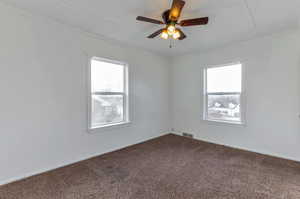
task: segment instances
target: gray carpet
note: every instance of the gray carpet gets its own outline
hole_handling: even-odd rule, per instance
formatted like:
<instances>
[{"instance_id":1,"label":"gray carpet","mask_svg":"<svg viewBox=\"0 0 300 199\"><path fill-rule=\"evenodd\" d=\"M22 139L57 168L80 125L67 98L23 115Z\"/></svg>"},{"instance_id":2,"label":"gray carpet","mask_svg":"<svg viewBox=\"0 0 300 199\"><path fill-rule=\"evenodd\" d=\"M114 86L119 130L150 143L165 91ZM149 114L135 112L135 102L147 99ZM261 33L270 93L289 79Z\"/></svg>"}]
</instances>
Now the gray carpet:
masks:
<instances>
[{"instance_id":1,"label":"gray carpet","mask_svg":"<svg viewBox=\"0 0 300 199\"><path fill-rule=\"evenodd\" d=\"M251 199L300 199L300 164L295 162L271 157L212 144L172 135L168 135L153 140L94 158L69 166L0 187L0 199L7 199Z\"/></svg>"}]
</instances>

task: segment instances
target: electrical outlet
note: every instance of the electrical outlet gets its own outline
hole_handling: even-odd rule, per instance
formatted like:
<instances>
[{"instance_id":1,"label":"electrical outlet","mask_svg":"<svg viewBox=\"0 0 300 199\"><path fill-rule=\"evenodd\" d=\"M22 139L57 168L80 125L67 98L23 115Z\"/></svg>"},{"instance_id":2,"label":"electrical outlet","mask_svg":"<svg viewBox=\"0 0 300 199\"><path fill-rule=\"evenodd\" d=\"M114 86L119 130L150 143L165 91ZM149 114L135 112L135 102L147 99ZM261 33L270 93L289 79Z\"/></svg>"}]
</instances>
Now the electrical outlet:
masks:
<instances>
[{"instance_id":1,"label":"electrical outlet","mask_svg":"<svg viewBox=\"0 0 300 199\"><path fill-rule=\"evenodd\" d=\"M187 133L183 132L182 135L182 136L190 138L194 138L194 135L192 134Z\"/></svg>"}]
</instances>

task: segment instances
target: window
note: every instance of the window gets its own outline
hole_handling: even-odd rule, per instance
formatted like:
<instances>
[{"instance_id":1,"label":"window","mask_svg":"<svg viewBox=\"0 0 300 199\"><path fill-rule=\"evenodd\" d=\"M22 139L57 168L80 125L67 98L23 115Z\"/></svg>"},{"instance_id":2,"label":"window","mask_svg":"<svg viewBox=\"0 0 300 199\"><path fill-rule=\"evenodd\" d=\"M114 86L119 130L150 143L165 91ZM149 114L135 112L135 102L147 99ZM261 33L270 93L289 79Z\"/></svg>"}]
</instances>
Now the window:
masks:
<instances>
[{"instance_id":1,"label":"window","mask_svg":"<svg viewBox=\"0 0 300 199\"><path fill-rule=\"evenodd\" d=\"M204 81L205 89L205 104L204 111L205 109L204 118L205 120L241 124L244 122L243 111L243 101L242 68L242 64L239 63L223 66L206 68L204 73L205 75Z\"/></svg>"},{"instance_id":2,"label":"window","mask_svg":"<svg viewBox=\"0 0 300 199\"><path fill-rule=\"evenodd\" d=\"M90 76L89 117L89 125L90 129L93 129L108 126L125 123L129 122L128 113L128 69L126 64L109 60L98 58L92 58L90 66Z\"/></svg>"}]
</instances>

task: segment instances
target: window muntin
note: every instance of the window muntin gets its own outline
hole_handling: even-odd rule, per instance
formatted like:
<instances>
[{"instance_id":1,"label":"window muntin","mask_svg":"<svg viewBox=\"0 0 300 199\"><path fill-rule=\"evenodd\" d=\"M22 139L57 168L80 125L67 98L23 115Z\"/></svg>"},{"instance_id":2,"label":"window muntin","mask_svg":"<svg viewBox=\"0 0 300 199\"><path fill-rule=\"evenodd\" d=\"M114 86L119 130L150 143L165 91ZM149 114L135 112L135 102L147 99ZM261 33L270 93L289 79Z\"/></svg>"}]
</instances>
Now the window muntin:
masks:
<instances>
[{"instance_id":1,"label":"window muntin","mask_svg":"<svg viewBox=\"0 0 300 199\"><path fill-rule=\"evenodd\" d=\"M90 119L89 124L91 129L99 128L128 122L128 105L127 70L127 66L126 64L108 60L99 58L91 58L90 75L90 115Z\"/></svg>"},{"instance_id":2,"label":"window muntin","mask_svg":"<svg viewBox=\"0 0 300 199\"><path fill-rule=\"evenodd\" d=\"M237 123L239 124L243 123L242 105L242 64L238 63L236 64L232 64L227 66L213 67L205 69L205 86L205 109L204 119L214 121L233 123Z\"/></svg>"}]
</instances>

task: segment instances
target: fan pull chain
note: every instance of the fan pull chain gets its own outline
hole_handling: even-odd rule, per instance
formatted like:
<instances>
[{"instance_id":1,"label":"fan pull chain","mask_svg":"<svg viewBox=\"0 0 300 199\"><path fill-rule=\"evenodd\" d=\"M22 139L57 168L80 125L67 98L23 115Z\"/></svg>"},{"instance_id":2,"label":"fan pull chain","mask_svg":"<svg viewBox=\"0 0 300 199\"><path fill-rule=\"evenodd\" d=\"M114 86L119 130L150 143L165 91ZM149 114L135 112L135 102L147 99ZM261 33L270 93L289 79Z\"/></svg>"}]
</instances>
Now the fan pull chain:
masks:
<instances>
[{"instance_id":1,"label":"fan pull chain","mask_svg":"<svg viewBox=\"0 0 300 199\"><path fill-rule=\"evenodd\" d=\"M171 49L173 47L172 44L172 40L170 40L170 43L169 48Z\"/></svg>"}]
</instances>

